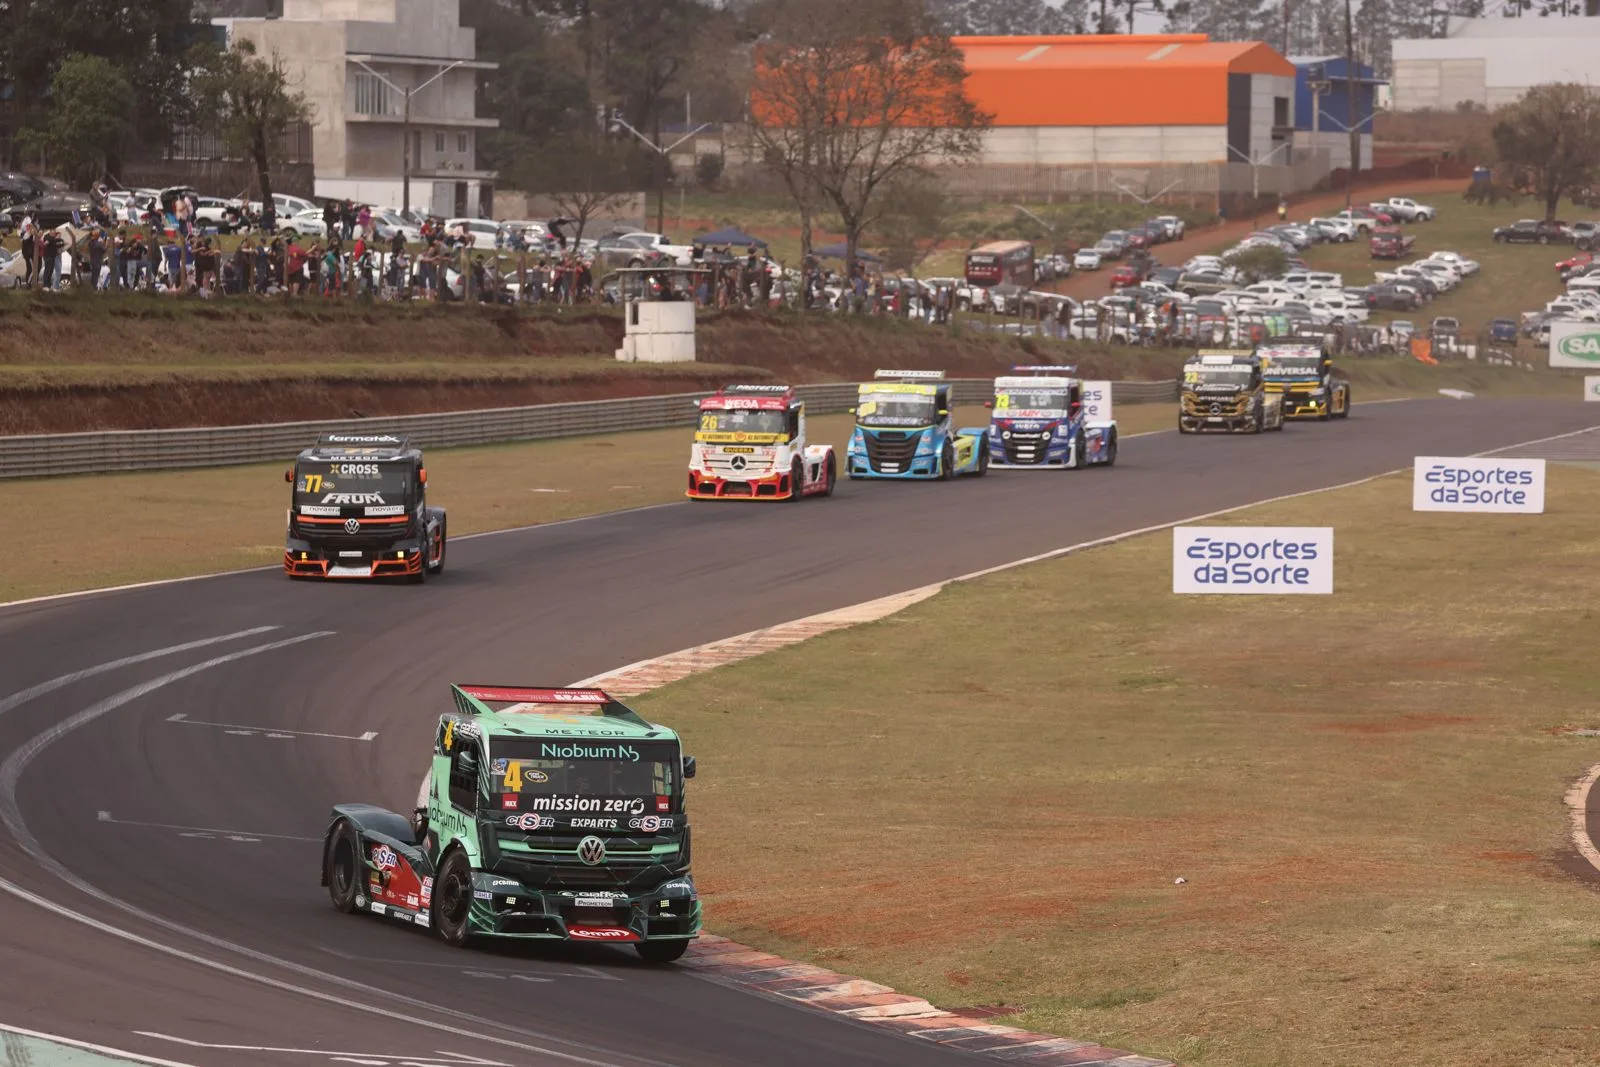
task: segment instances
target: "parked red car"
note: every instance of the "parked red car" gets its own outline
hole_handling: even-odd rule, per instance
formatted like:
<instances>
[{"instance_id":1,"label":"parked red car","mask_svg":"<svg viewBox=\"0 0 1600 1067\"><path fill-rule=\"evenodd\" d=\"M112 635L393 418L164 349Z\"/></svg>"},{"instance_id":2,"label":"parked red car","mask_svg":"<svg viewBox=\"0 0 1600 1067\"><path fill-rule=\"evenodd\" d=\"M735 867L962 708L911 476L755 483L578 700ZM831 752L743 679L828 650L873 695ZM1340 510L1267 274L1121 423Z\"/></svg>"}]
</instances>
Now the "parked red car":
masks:
<instances>
[{"instance_id":1,"label":"parked red car","mask_svg":"<svg viewBox=\"0 0 1600 1067\"><path fill-rule=\"evenodd\" d=\"M1110 276L1110 286L1113 290L1125 287L1138 285L1142 280L1140 273L1133 265L1123 264L1117 267Z\"/></svg>"},{"instance_id":2,"label":"parked red car","mask_svg":"<svg viewBox=\"0 0 1600 1067\"><path fill-rule=\"evenodd\" d=\"M1415 238L1394 227L1381 227L1373 232L1369 244L1370 257L1376 259L1399 259L1410 255L1413 249Z\"/></svg>"},{"instance_id":3,"label":"parked red car","mask_svg":"<svg viewBox=\"0 0 1600 1067\"><path fill-rule=\"evenodd\" d=\"M1595 255L1585 252L1556 263L1555 267L1564 281L1580 269L1588 266L1595 261Z\"/></svg>"}]
</instances>

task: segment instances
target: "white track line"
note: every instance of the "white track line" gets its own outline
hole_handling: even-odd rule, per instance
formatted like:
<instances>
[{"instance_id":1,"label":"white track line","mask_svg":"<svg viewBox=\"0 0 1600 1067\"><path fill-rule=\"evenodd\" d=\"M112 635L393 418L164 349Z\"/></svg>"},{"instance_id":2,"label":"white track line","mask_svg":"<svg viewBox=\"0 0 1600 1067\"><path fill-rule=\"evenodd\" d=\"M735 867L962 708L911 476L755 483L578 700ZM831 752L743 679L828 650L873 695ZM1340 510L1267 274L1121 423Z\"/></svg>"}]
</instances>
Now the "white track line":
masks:
<instances>
[{"instance_id":1,"label":"white track line","mask_svg":"<svg viewBox=\"0 0 1600 1067\"><path fill-rule=\"evenodd\" d=\"M0 609L24 606L101 594L110 594L179 583L205 580L281 569L280 564L261 566L120 585L53 594L0 603ZM681 506L688 501L676 500L667 502L602 512L560 520L516 526L455 536L452 541L464 541L497 536L529 530L553 527L620 515ZM1370 405L1436 399L1431 397L1400 397L1368 401L1363 405ZM1126 440L1174 432L1173 428L1126 435Z\"/></svg>"},{"instance_id":2,"label":"white track line","mask_svg":"<svg viewBox=\"0 0 1600 1067\"><path fill-rule=\"evenodd\" d=\"M1596 781L1600 779L1600 764L1596 764L1568 792L1565 797L1571 822L1571 837L1580 854L1596 871L1600 873L1600 851L1588 831L1587 825L1589 796Z\"/></svg>"},{"instance_id":3,"label":"white track line","mask_svg":"<svg viewBox=\"0 0 1600 1067\"><path fill-rule=\"evenodd\" d=\"M155 1067L194 1067L192 1065L144 1055L58 1035L40 1032L0 1023L0 1032L5 1032L64 1045ZM18 1060L19 1065L28 1061Z\"/></svg>"},{"instance_id":4,"label":"white track line","mask_svg":"<svg viewBox=\"0 0 1600 1067\"><path fill-rule=\"evenodd\" d=\"M345 994L334 994L268 976L157 941L130 930L90 916L0 876L0 891L106 934L185 961L275 989L403 1023L591 1067L623 1067L613 1059L600 1059L487 1034L484 1029L497 1029L610 1057L618 1054L586 1044L426 1002L263 953L145 911L107 893L68 870L45 851L24 822L15 795L20 774L45 747L74 730L170 684L224 664L333 635L333 631L319 631L233 652L177 670L126 689L58 722L11 753L0 766L0 817L16 841L42 868L85 895L167 931L346 990ZM410 1010L403 1012L351 999L349 991L400 1002ZM430 1011L471 1025L471 1029L420 1017L417 1011ZM623 1055L628 1064L667 1066L641 1056Z\"/></svg>"}]
</instances>

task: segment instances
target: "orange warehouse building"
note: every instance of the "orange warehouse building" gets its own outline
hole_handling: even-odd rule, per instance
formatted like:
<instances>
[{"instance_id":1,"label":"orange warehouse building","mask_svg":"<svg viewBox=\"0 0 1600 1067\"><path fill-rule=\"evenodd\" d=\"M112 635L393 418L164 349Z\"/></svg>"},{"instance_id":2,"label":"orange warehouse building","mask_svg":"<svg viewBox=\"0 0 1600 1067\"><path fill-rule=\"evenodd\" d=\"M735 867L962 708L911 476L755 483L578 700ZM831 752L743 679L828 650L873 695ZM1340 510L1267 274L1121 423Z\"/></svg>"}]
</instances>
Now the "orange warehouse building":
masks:
<instances>
[{"instance_id":1,"label":"orange warehouse building","mask_svg":"<svg viewBox=\"0 0 1600 1067\"><path fill-rule=\"evenodd\" d=\"M1203 34L1178 35L958 37L953 40L965 55L968 93L982 110L993 115L981 163L1077 166L1101 164L1288 163L1294 127L1295 67L1273 49L1259 42L1212 42Z\"/></svg>"}]
</instances>

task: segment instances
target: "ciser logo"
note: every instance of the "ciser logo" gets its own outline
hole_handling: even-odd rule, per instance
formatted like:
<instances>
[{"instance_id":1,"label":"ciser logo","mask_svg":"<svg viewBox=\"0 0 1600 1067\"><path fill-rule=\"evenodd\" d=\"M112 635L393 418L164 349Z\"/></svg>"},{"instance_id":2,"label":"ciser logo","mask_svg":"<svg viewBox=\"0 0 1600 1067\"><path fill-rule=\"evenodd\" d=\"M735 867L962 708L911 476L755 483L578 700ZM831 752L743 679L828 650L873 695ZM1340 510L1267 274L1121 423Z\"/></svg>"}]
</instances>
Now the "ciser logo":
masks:
<instances>
[{"instance_id":1,"label":"ciser logo","mask_svg":"<svg viewBox=\"0 0 1600 1067\"><path fill-rule=\"evenodd\" d=\"M1539 459L1416 457L1414 467L1413 490L1413 510L1498 513L1540 513L1544 512L1545 460Z\"/></svg>"},{"instance_id":2,"label":"ciser logo","mask_svg":"<svg viewBox=\"0 0 1600 1067\"><path fill-rule=\"evenodd\" d=\"M1174 530L1173 553L1173 592L1177 594L1331 594L1333 578L1333 532L1331 528L1273 527L1179 527Z\"/></svg>"}]
</instances>

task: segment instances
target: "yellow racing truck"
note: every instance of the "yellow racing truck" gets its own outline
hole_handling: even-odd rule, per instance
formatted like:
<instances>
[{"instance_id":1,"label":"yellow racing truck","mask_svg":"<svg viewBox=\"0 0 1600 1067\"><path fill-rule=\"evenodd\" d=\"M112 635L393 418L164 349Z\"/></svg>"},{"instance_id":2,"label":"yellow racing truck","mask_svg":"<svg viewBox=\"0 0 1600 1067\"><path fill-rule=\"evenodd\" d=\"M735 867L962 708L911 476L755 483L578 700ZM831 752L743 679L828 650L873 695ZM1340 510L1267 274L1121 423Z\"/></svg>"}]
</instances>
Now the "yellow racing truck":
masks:
<instances>
[{"instance_id":1,"label":"yellow racing truck","mask_svg":"<svg viewBox=\"0 0 1600 1067\"><path fill-rule=\"evenodd\" d=\"M1257 345L1254 350L1261 362L1266 391L1281 396L1284 417L1290 419L1315 419L1321 421L1348 417L1351 397L1348 381L1334 376L1331 356L1324 341L1318 338L1273 337Z\"/></svg>"},{"instance_id":2,"label":"yellow racing truck","mask_svg":"<svg viewBox=\"0 0 1600 1067\"><path fill-rule=\"evenodd\" d=\"M1242 350L1201 350L1186 361L1180 382L1179 432L1184 434L1207 432L1260 433L1264 430L1283 430L1282 397L1266 392L1260 361L1251 351Z\"/></svg>"}]
</instances>

